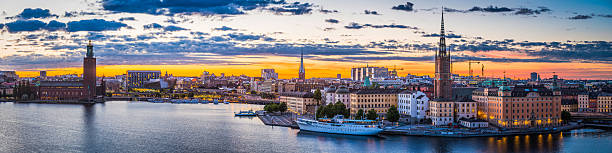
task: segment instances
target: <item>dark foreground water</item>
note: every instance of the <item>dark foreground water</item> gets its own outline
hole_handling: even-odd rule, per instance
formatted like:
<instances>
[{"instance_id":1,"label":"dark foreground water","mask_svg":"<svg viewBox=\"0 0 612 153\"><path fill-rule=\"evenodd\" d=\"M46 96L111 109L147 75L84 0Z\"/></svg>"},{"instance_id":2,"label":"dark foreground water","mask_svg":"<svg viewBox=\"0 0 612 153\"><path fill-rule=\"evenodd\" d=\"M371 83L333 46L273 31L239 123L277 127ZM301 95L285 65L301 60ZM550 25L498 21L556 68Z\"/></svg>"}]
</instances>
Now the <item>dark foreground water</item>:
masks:
<instances>
[{"instance_id":1,"label":"dark foreground water","mask_svg":"<svg viewBox=\"0 0 612 153\"><path fill-rule=\"evenodd\" d=\"M584 129L556 134L498 137L466 138L462 139L456 138L393 136L370 137L337 135L302 132L296 129L266 126L257 118L249 117L233 117L234 111L262 108L256 105L232 104L158 104L139 102L108 102L89 106L62 104L26 104L0 103L0 152L216 152L220 153L241 152L378 152L536 152L612 152L612 132L595 129Z\"/></svg>"}]
</instances>

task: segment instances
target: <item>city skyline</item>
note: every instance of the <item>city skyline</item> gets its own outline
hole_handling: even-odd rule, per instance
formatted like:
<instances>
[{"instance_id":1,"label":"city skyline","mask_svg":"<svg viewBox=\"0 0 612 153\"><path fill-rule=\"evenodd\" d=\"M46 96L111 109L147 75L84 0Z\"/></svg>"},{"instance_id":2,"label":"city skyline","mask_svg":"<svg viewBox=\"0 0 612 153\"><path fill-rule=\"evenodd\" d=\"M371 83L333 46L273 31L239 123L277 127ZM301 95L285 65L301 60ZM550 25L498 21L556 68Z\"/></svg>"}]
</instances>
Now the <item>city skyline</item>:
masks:
<instances>
[{"instance_id":1,"label":"city skyline","mask_svg":"<svg viewBox=\"0 0 612 153\"><path fill-rule=\"evenodd\" d=\"M263 1L256 5L235 1L231 4L211 2L199 2L197 6L186 7L175 1L146 4L139 8L128 8L113 0L106 0L98 2L81 1L64 6L36 3L19 2L0 7L2 28L1 55L0 70L16 70L19 75L25 77L38 76L38 71L46 70L50 76L65 74L81 74L80 61L84 55L86 40L94 40L98 61L97 76L110 76L125 74L127 70L156 70L167 71L177 76L200 76L204 70L215 74L259 76L260 69L274 68L281 79L298 78L300 51L304 51L304 66L307 70L306 78L319 77L333 78L338 74L350 76L350 68L364 65L405 68L397 73L401 76L412 74L433 76L434 55L437 48L436 44L441 1L385 1L379 3L360 1L350 7L342 6L343 1L304 1L294 2ZM544 79L551 77L554 73L565 79L608 79L612 77L610 58L610 43L612 36L607 28L612 25L610 1L552 1L524 2L473 1L464 3L456 1L444 1L447 24L452 25L447 34L447 43L453 55L453 74L468 75L467 60L479 61L485 65L485 77L502 77L505 71L510 79L528 79L531 72L539 72ZM480 63L473 72L480 74ZM261 23L280 23L270 26Z\"/></svg>"}]
</instances>

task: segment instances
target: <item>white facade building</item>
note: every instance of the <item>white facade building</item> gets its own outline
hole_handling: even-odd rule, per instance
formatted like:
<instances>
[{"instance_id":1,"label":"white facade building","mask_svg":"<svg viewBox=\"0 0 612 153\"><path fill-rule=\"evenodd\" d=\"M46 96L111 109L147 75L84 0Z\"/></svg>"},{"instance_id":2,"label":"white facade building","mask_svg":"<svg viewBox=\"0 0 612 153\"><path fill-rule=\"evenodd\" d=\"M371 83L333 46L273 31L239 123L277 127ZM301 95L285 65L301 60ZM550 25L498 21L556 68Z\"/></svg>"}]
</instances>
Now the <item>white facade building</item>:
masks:
<instances>
[{"instance_id":1,"label":"white facade building","mask_svg":"<svg viewBox=\"0 0 612 153\"><path fill-rule=\"evenodd\" d=\"M426 95L426 94L420 91L405 91L399 94L398 95L398 111L403 115L407 115L411 117L412 118L420 119L424 119L426 116L426 111L429 110L429 99Z\"/></svg>"}]
</instances>

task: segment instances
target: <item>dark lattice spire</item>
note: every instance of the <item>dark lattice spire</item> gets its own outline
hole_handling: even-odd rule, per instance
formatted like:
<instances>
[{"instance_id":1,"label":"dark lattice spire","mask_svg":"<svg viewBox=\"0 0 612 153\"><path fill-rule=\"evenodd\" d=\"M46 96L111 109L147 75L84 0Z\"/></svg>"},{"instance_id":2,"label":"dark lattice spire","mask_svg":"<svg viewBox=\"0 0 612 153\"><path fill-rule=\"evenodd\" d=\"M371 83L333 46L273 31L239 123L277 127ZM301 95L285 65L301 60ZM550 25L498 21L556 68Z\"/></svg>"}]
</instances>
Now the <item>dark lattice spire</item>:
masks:
<instances>
[{"instance_id":1,"label":"dark lattice spire","mask_svg":"<svg viewBox=\"0 0 612 153\"><path fill-rule=\"evenodd\" d=\"M443 18L444 11L444 7L442 7L442 10L441 25L440 39L439 46L439 50L437 55L440 56L447 56L446 46L445 39L444 21L444 16Z\"/></svg>"}]
</instances>

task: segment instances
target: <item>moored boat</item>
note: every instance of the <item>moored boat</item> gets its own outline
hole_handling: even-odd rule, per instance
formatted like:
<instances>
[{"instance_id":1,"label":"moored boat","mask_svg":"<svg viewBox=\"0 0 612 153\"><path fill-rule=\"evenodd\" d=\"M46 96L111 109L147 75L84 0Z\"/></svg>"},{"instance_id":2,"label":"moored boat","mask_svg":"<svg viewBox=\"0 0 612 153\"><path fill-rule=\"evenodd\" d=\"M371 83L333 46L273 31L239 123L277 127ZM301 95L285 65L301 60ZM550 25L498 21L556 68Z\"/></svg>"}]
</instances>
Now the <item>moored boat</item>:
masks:
<instances>
[{"instance_id":1,"label":"moored boat","mask_svg":"<svg viewBox=\"0 0 612 153\"><path fill-rule=\"evenodd\" d=\"M376 135L384 130L372 120L353 120L343 119L343 115L338 115L331 119L321 119L317 120L305 119L300 119L296 120L297 123L300 129L301 130L317 132L337 134L358 135Z\"/></svg>"},{"instance_id":2,"label":"moored boat","mask_svg":"<svg viewBox=\"0 0 612 153\"><path fill-rule=\"evenodd\" d=\"M241 111L237 113L235 113L235 116L256 116L257 114L251 110L247 111Z\"/></svg>"}]
</instances>

